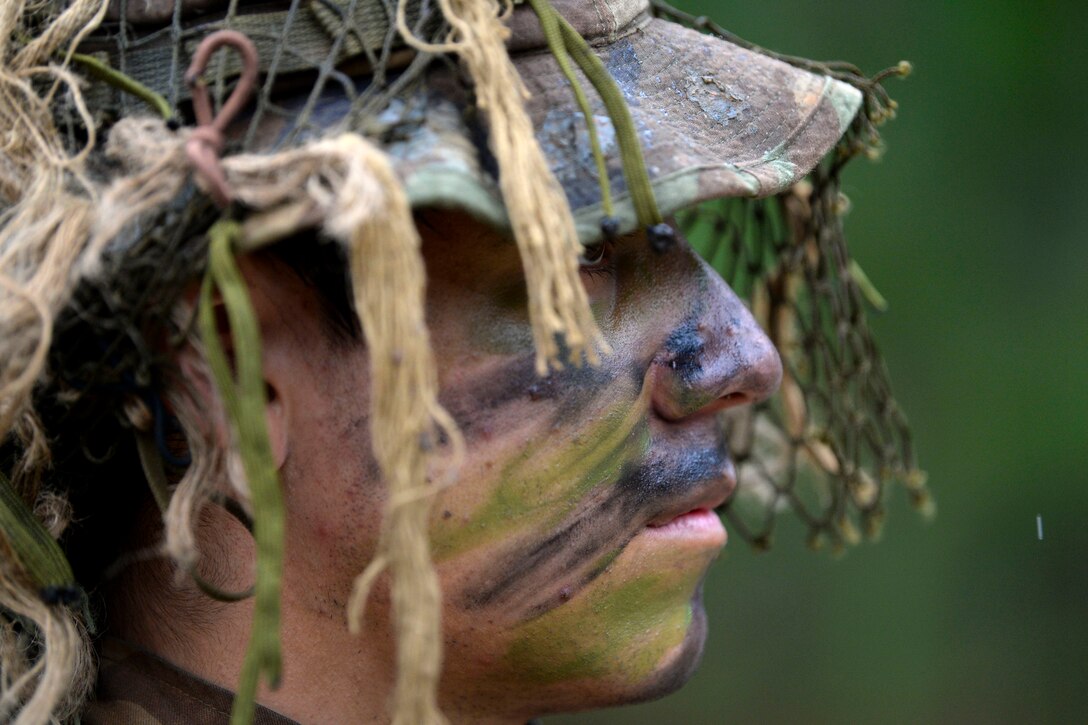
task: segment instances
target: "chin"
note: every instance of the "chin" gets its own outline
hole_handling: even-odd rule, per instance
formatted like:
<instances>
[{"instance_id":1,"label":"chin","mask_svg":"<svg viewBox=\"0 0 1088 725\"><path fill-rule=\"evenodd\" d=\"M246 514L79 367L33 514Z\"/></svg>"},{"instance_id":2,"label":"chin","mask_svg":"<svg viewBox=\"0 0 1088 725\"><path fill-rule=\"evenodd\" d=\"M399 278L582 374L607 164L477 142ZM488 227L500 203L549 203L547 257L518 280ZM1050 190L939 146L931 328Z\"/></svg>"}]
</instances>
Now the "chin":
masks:
<instances>
[{"instance_id":1,"label":"chin","mask_svg":"<svg viewBox=\"0 0 1088 725\"><path fill-rule=\"evenodd\" d=\"M702 599L701 584L692 601L692 621L684 640L668 654L654 673L626 698L609 704L613 705L632 704L654 700L676 692L691 679L701 662L707 633L707 618Z\"/></svg>"},{"instance_id":2,"label":"chin","mask_svg":"<svg viewBox=\"0 0 1088 725\"><path fill-rule=\"evenodd\" d=\"M561 713L567 713L636 704L659 699L677 691L691 679L700 663L707 634L707 617L702 601L702 588L701 583L691 600L692 614L691 621L683 640L669 651L659 662L652 672L637 682L624 681L606 678L584 682L581 686L551 699L545 706L532 713L532 717Z\"/></svg>"}]
</instances>

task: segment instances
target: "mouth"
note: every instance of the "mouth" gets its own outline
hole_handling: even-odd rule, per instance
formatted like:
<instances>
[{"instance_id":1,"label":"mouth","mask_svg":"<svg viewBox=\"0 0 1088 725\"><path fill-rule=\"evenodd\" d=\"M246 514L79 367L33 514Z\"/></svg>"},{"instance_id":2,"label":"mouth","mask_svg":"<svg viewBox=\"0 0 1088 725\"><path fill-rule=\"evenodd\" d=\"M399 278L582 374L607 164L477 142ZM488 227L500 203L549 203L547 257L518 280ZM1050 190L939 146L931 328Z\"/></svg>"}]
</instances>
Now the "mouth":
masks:
<instances>
[{"instance_id":1,"label":"mouth","mask_svg":"<svg viewBox=\"0 0 1088 725\"><path fill-rule=\"evenodd\" d=\"M658 525L648 525L642 535L655 538L681 539L711 546L724 546L727 541L727 533L718 515L711 509L699 508L678 516L666 523Z\"/></svg>"},{"instance_id":2,"label":"mouth","mask_svg":"<svg viewBox=\"0 0 1088 725\"><path fill-rule=\"evenodd\" d=\"M712 480L703 490L696 491L654 517L647 523L643 533L656 537L662 537L707 540L707 543L715 543L720 546L725 544L727 536L723 525L715 510L727 501L735 488L735 476L730 465L728 471L719 478Z\"/></svg>"},{"instance_id":3,"label":"mouth","mask_svg":"<svg viewBox=\"0 0 1088 725\"><path fill-rule=\"evenodd\" d=\"M645 571L693 572L705 570L727 540L725 529L714 510L728 500L737 483L733 466L722 444L703 445L689 443L686 447L663 447L624 465L617 479L606 479L583 497L572 514L558 525L551 523L541 534L529 534L502 553L502 563L466 591L468 607L503 606L509 612L518 611L525 622L567 602L603 574L619 566L622 577ZM541 582L554 583L543 588Z\"/></svg>"}]
</instances>

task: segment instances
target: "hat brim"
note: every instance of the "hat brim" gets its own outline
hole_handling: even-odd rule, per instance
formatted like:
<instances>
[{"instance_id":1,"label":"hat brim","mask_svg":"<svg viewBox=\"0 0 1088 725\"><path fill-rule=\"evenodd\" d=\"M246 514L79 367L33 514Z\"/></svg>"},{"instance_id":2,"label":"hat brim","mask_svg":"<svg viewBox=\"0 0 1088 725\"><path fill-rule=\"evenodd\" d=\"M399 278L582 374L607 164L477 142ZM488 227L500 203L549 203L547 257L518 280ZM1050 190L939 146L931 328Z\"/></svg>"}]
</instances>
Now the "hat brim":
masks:
<instances>
[{"instance_id":1,"label":"hat brim","mask_svg":"<svg viewBox=\"0 0 1088 725\"><path fill-rule=\"evenodd\" d=\"M771 196L801 180L837 142L857 112L863 96L856 88L662 19L648 19L627 35L594 48L618 84L630 108L661 213L667 216L703 200L738 196ZM431 79L426 110L410 133L393 134L400 139L389 144L414 206L460 207L501 227L508 223L494 179L494 170L480 132L464 119L468 105L448 79ZM588 241L600 235L599 221L603 215L598 177L584 121L569 86L553 56L546 49L514 55L514 62L531 94L527 105L538 139L571 204L582 240ZM606 159L620 233L634 230L637 222L622 172L614 129L601 103L594 99L594 120ZM442 96L451 106L443 110ZM414 115L405 108L404 119Z\"/></svg>"}]
</instances>

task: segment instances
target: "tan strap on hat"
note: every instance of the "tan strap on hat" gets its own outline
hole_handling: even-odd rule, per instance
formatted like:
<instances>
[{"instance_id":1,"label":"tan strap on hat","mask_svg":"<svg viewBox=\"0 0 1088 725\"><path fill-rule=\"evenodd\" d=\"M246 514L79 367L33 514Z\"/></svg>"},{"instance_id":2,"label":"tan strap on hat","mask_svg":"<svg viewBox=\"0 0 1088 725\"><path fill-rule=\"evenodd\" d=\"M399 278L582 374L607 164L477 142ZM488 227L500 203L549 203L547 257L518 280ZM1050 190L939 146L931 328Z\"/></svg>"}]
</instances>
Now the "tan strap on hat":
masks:
<instances>
[{"instance_id":1,"label":"tan strap on hat","mask_svg":"<svg viewBox=\"0 0 1088 725\"><path fill-rule=\"evenodd\" d=\"M393 17L387 14L383 5L369 0L309 0L307 6L268 9L267 5L180 21L181 58L191 57L202 40L215 31L229 29L243 33L253 40L262 63L261 72L273 71L278 75L311 70L330 61L334 66L355 57L371 55L376 59L390 41L394 48L405 47L396 35ZM175 68L175 27L167 26L127 40L124 49L114 38L94 37L80 45L80 51L121 72L138 83L167 97L174 107L189 98L189 92ZM85 91L88 106L98 108L119 105L114 91L107 87L96 86ZM211 76L229 78L241 73L240 61L228 53L212 62ZM408 0L406 10L410 24L414 26L419 20L421 0ZM348 29L341 42L340 28ZM284 43L289 33L290 43Z\"/></svg>"}]
</instances>

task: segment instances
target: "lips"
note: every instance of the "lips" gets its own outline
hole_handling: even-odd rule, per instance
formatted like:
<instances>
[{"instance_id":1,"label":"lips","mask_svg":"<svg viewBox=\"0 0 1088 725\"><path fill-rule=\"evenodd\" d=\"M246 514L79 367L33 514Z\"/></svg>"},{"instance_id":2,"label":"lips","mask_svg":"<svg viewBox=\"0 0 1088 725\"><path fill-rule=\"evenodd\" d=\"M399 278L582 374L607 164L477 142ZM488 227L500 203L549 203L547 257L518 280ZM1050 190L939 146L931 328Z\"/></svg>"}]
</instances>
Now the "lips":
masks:
<instances>
[{"instance_id":1,"label":"lips","mask_svg":"<svg viewBox=\"0 0 1088 725\"><path fill-rule=\"evenodd\" d=\"M726 533L719 516L710 509L697 509L680 516L661 526L646 527L645 531L646 535L706 539L712 539L712 543L719 546L725 543Z\"/></svg>"},{"instance_id":2,"label":"lips","mask_svg":"<svg viewBox=\"0 0 1088 725\"><path fill-rule=\"evenodd\" d=\"M529 620L569 601L614 565L636 570L670 568L693 570L707 565L726 540L726 532L714 510L728 499L735 486L735 473L723 440L716 440L716 431L707 427L697 431L661 431L653 446L631 452L644 454L624 463L617 478L600 478L559 525L550 524L540 535L533 531L502 552L496 566L487 570L487 576L465 588L466 607L502 607ZM541 582L555 583L542 588Z\"/></svg>"},{"instance_id":3,"label":"lips","mask_svg":"<svg viewBox=\"0 0 1088 725\"><path fill-rule=\"evenodd\" d=\"M728 458L720 476L706 481L705 485L698 486L676 501L671 503L648 521L647 528L656 529L682 523L687 518L696 519L709 513L716 518L715 510L729 499L736 487L736 477L734 468Z\"/></svg>"}]
</instances>

